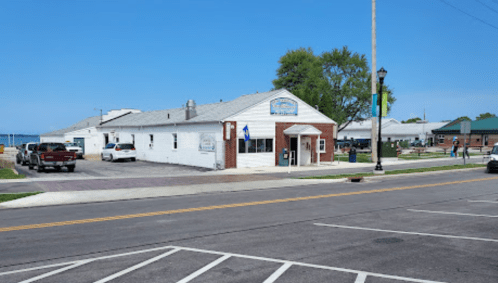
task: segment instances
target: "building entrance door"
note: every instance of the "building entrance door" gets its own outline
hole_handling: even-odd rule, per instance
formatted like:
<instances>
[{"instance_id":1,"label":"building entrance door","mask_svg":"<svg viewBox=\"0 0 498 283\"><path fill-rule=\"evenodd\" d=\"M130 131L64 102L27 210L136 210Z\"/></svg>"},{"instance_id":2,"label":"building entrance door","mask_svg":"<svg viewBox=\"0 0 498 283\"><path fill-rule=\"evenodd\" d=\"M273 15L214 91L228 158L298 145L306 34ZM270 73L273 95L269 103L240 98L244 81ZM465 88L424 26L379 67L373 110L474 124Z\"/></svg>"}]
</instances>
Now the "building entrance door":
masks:
<instances>
[{"instance_id":1,"label":"building entrance door","mask_svg":"<svg viewBox=\"0 0 498 283\"><path fill-rule=\"evenodd\" d=\"M290 151L289 155L292 151L296 152L294 154L294 159L292 161L291 165L297 165L297 157L299 153L298 150L297 137L291 137L290 140Z\"/></svg>"},{"instance_id":2,"label":"building entrance door","mask_svg":"<svg viewBox=\"0 0 498 283\"><path fill-rule=\"evenodd\" d=\"M75 138L74 137L73 142L78 144L78 146L80 146L82 148L83 152L84 155L85 153L85 144L84 140L86 139L82 138Z\"/></svg>"}]
</instances>

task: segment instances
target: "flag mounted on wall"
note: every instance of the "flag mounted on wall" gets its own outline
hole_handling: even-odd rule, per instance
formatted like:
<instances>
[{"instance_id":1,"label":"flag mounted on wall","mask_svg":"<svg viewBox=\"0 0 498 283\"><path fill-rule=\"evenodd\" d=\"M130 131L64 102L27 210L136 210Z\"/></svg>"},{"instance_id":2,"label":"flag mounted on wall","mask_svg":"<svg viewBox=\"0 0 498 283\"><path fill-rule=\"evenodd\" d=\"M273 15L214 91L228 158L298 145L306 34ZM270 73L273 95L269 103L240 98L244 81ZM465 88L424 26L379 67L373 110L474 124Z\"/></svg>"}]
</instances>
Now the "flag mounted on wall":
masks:
<instances>
[{"instance_id":1,"label":"flag mounted on wall","mask_svg":"<svg viewBox=\"0 0 498 283\"><path fill-rule=\"evenodd\" d=\"M244 141L246 142L250 140L249 130L247 125L243 128L245 140Z\"/></svg>"}]
</instances>

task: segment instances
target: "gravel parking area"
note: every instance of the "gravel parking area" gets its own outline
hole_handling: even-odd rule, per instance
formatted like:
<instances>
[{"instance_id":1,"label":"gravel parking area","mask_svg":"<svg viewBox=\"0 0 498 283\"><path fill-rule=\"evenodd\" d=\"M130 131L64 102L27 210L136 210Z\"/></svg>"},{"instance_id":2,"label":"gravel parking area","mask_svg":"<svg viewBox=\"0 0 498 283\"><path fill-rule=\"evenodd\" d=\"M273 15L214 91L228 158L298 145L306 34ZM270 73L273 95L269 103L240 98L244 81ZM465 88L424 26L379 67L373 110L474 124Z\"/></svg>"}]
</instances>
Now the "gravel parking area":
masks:
<instances>
[{"instance_id":1,"label":"gravel parking area","mask_svg":"<svg viewBox=\"0 0 498 283\"><path fill-rule=\"evenodd\" d=\"M25 174L27 178L54 178L54 180L61 179L79 177L101 177L105 178L134 177L159 177L176 176L197 175L213 170L209 169L189 166L141 161L118 161L114 162L77 159L75 172L67 172L67 169L63 169L63 171L59 172L52 168L46 168L46 172L37 173L36 170L29 170L27 166L16 165L16 170L21 174Z\"/></svg>"}]
</instances>

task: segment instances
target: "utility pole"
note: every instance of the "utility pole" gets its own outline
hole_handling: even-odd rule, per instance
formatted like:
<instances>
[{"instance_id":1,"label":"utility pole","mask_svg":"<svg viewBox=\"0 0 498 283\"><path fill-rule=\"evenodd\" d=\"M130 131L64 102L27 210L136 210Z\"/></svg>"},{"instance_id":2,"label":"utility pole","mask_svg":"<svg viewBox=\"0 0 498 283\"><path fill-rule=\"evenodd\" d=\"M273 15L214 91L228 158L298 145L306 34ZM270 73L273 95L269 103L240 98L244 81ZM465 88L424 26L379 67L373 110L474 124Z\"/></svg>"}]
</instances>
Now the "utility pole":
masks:
<instances>
[{"instance_id":1,"label":"utility pole","mask_svg":"<svg viewBox=\"0 0 498 283\"><path fill-rule=\"evenodd\" d=\"M373 94L377 93L376 84L376 70L377 72L376 63L376 0L372 0L372 59L371 80L371 84L372 98L373 100ZM372 114L371 125L372 125L371 132L371 138L372 158L372 162L377 163L377 119ZM372 101L373 108L377 106L377 101ZM378 94L377 97L378 97L383 94Z\"/></svg>"}]
</instances>

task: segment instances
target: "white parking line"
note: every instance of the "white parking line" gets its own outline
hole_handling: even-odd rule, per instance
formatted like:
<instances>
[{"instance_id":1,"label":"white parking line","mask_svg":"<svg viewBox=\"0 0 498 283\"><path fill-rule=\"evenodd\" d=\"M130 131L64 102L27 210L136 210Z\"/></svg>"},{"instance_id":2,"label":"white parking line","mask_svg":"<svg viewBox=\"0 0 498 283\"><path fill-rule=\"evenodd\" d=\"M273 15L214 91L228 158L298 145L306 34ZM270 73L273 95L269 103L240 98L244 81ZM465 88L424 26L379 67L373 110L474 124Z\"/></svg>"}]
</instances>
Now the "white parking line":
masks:
<instances>
[{"instance_id":1,"label":"white parking line","mask_svg":"<svg viewBox=\"0 0 498 283\"><path fill-rule=\"evenodd\" d=\"M411 282L424 283L442 283L444 282L433 281L399 276L368 272L344 268L327 266L277 259L254 256L239 254L221 252L209 250L175 246L166 246L155 248L107 256L98 257L90 259L80 260L43 266L0 273L0 276L5 275L61 266L70 265L65 267L27 280L19 283L29 283L75 268L90 262L101 260L145 253L159 250L172 249L172 250L107 277L96 282L103 283L124 275L132 271L145 266L160 259L179 251L188 251L207 254L220 255L221 257L179 281L176 283L186 283L201 275L207 271L231 257L235 257L284 264L263 282L267 283L274 282L293 265L318 269L351 273L358 274L355 283L364 283L367 276ZM326 224L314 223L316 225L329 226ZM351 227L343 226L349 228Z\"/></svg>"},{"instance_id":2,"label":"white parking line","mask_svg":"<svg viewBox=\"0 0 498 283\"><path fill-rule=\"evenodd\" d=\"M489 203L498 203L498 201L481 200L480 200L468 200L468 202L474 202Z\"/></svg>"},{"instance_id":3,"label":"white parking line","mask_svg":"<svg viewBox=\"0 0 498 283\"><path fill-rule=\"evenodd\" d=\"M205 272L219 264L232 256L228 255L224 255L224 256L212 262L204 267L200 269L183 279L177 282L178 283L185 283L189 282L193 279L199 276Z\"/></svg>"},{"instance_id":4,"label":"white parking line","mask_svg":"<svg viewBox=\"0 0 498 283\"><path fill-rule=\"evenodd\" d=\"M392 230L388 230L368 228L352 226L339 225L331 224L318 223L314 223L314 225L319 226L338 228L350 229L361 230L372 231L392 233L404 234L424 236L438 237L447 238L457 239L472 240L479 241L494 242L498 242L498 240L496 239L480 238L475 237L457 236L441 234L434 234L414 232L396 231Z\"/></svg>"},{"instance_id":5,"label":"white parking line","mask_svg":"<svg viewBox=\"0 0 498 283\"><path fill-rule=\"evenodd\" d=\"M119 272L111 275L105 278L95 282L96 283L104 283L112 280L128 273L145 266L154 262L170 255L179 251L179 249L174 249L165 253L150 259L138 264L126 269Z\"/></svg>"},{"instance_id":6,"label":"white parking line","mask_svg":"<svg viewBox=\"0 0 498 283\"><path fill-rule=\"evenodd\" d=\"M87 261L82 261L78 263L59 269L40 275L26 280L18 283L28 283L36 281L62 272L75 268L93 261L94 260L85 260Z\"/></svg>"},{"instance_id":7,"label":"white parking line","mask_svg":"<svg viewBox=\"0 0 498 283\"><path fill-rule=\"evenodd\" d=\"M367 275L368 274L361 272L363 273L358 273L358 275L355 281L355 283L364 283L366 279Z\"/></svg>"},{"instance_id":8,"label":"white parking line","mask_svg":"<svg viewBox=\"0 0 498 283\"><path fill-rule=\"evenodd\" d=\"M292 264L287 262L288 263L285 263L278 269L269 277L262 283L272 283L278 279L286 270L292 266Z\"/></svg>"},{"instance_id":9,"label":"white parking line","mask_svg":"<svg viewBox=\"0 0 498 283\"><path fill-rule=\"evenodd\" d=\"M492 215L480 214L462 213L456 212L438 211L421 210L411 209L407 209L408 211L417 212L429 213L436 214L455 215L467 216L482 217L494 218L498 218L498 215Z\"/></svg>"}]
</instances>

